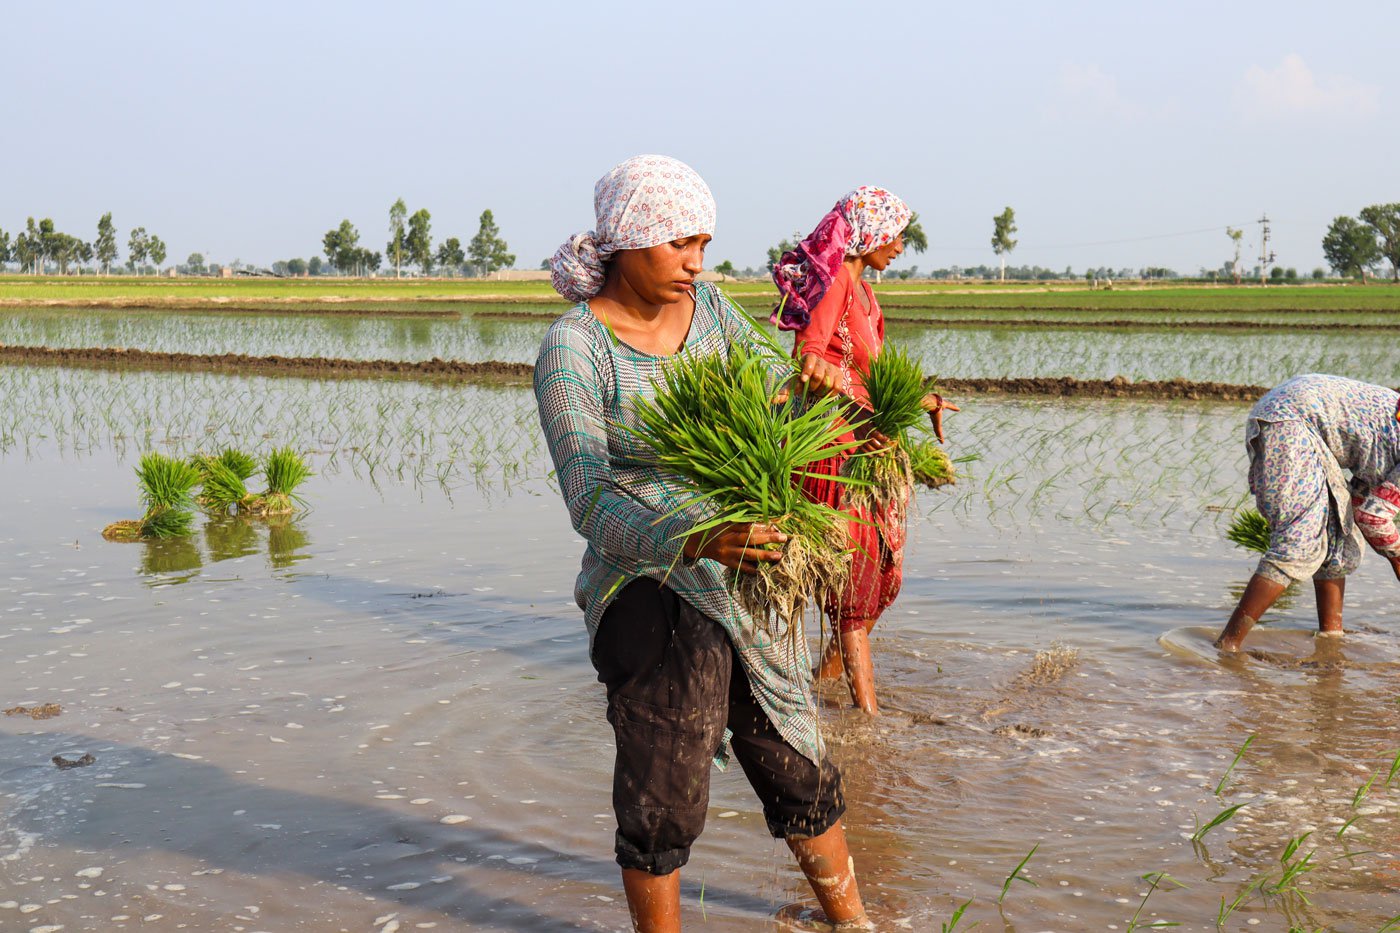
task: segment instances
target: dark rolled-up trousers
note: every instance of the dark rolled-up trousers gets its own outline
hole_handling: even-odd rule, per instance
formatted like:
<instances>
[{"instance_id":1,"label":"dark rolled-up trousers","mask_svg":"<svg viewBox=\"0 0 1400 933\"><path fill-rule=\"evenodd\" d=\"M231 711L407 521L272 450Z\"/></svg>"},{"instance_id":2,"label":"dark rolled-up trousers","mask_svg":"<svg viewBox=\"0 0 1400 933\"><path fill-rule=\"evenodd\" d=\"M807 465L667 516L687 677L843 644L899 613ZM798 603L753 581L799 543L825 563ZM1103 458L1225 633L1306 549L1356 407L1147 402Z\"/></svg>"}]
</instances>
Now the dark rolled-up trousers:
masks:
<instances>
[{"instance_id":1,"label":"dark rolled-up trousers","mask_svg":"<svg viewBox=\"0 0 1400 933\"><path fill-rule=\"evenodd\" d=\"M779 838L800 839L821 835L833 826L845 811L839 771L826 759L816 766L784 740L752 694L747 674L723 628L656 580L640 577L624 587L604 613L594 640L593 658L607 692L607 716L617 736L613 802L618 824L615 847L620 866L666 875L687 863L691 845L704 828L708 805L711 765L726 727L732 731L731 748L760 801L770 833Z\"/></svg>"}]
</instances>

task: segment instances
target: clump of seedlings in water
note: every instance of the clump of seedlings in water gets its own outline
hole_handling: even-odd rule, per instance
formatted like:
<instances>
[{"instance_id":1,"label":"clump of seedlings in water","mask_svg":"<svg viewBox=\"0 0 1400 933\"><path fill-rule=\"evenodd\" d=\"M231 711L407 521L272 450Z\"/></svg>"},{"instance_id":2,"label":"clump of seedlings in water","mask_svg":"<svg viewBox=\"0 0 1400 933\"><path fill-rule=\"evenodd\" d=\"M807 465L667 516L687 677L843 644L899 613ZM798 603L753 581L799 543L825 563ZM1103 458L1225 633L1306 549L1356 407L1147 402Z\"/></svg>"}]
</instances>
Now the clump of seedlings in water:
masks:
<instances>
[{"instance_id":1,"label":"clump of seedlings in water","mask_svg":"<svg viewBox=\"0 0 1400 933\"><path fill-rule=\"evenodd\" d=\"M883 509L901 506L906 500L914 482L909 445L909 432L924 416L922 401L926 393L921 366L915 359L896 346L887 343L871 362L863 384L871 406L864 427L878 432L891 440L894 446L856 452L847 459L842 474L858 482L848 492L848 503L857 508Z\"/></svg>"},{"instance_id":2,"label":"clump of seedlings in water","mask_svg":"<svg viewBox=\"0 0 1400 933\"><path fill-rule=\"evenodd\" d=\"M733 346L726 355L696 356L681 352L668 363L654 398L640 398L634 407L641 426L636 433L655 452L659 466L693 484L694 495L669 515L702 506L707 517L687 532L717 532L730 523L768 523L787 536L782 560L764 565L757 574L736 573L735 589L737 601L775 636L785 626L794 639L802 636L801 622L809 599L820 605L826 595L842 584L848 562L846 521L843 513L808 499L799 485L811 464L857 445L839 440L850 428L836 417L842 402L834 395L802 400L790 396L777 404L782 383L795 372L790 359Z\"/></svg>"},{"instance_id":3,"label":"clump of seedlings in water","mask_svg":"<svg viewBox=\"0 0 1400 933\"><path fill-rule=\"evenodd\" d=\"M118 521L107 526L102 533L105 539L115 541L130 541L179 537L189 534L192 530L194 502L193 491L200 482L200 473L191 463L151 451L142 456L136 472L145 513L141 519Z\"/></svg>"},{"instance_id":4,"label":"clump of seedlings in water","mask_svg":"<svg viewBox=\"0 0 1400 933\"><path fill-rule=\"evenodd\" d=\"M1271 530L1268 520L1255 509L1247 508L1239 511L1235 516L1226 532L1226 537L1237 546L1260 553L1266 553L1270 545Z\"/></svg>"},{"instance_id":5,"label":"clump of seedlings in water","mask_svg":"<svg viewBox=\"0 0 1400 933\"><path fill-rule=\"evenodd\" d=\"M272 451L264 460L262 472L267 486L265 491L250 498L248 511L254 515L268 516L289 514L304 504L304 500L295 492L312 474L304 458L289 445Z\"/></svg>"},{"instance_id":6,"label":"clump of seedlings in water","mask_svg":"<svg viewBox=\"0 0 1400 933\"><path fill-rule=\"evenodd\" d=\"M246 481L257 472L257 464L252 456L233 448L226 448L217 455L197 455L190 461L200 473L202 485L201 493L196 501L210 512L216 514L227 514L231 512L249 511L256 497L247 490Z\"/></svg>"}]
</instances>

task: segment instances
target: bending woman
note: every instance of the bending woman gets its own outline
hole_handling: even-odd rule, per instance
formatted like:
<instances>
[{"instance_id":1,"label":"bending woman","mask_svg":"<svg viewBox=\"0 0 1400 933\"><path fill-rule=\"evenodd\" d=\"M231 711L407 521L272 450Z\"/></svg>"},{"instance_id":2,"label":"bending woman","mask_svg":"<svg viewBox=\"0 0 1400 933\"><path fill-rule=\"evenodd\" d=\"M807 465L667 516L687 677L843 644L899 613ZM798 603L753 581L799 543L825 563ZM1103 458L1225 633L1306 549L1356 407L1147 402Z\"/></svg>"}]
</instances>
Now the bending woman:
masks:
<instances>
[{"instance_id":1,"label":"bending woman","mask_svg":"<svg viewBox=\"0 0 1400 933\"><path fill-rule=\"evenodd\" d=\"M862 277L866 268L882 271L904 250L903 233L912 215L904 201L882 188L862 186L845 195L796 249L784 254L772 273L783 299L772 320L781 328L795 331L794 355L818 354L838 371L840 389L860 402L869 404L862 380L884 342L884 318L873 292ZM876 511L850 508L849 536L853 554L849 585L826 610L835 630L817 674L822 679L834 678L845 671L854 704L869 714L878 714L868 633L901 590L906 500ZM825 478L838 475L848 454L841 454L813 465L803 485L808 497L840 509L844 503L843 485ZM939 441L943 441L942 412L959 410L932 392L922 400Z\"/></svg>"},{"instance_id":2,"label":"bending woman","mask_svg":"<svg viewBox=\"0 0 1400 933\"><path fill-rule=\"evenodd\" d=\"M1345 578L1361 564L1362 539L1388 560L1400 580L1400 537L1395 523L1400 497L1400 394L1387 388L1337 376L1313 374L1294 377L1271 390L1252 407L1246 422L1250 488L1271 530L1270 544L1216 644L1222 651L1237 651L1253 625L1293 581L1313 578L1320 633L1341 635ZM1341 471L1351 471L1350 485Z\"/></svg>"},{"instance_id":3,"label":"bending woman","mask_svg":"<svg viewBox=\"0 0 1400 933\"><path fill-rule=\"evenodd\" d=\"M751 322L711 286L696 281L715 222L715 205L705 182L685 164L662 156L637 156L613 168L595 186L596 231L573 236L552 257L553 284L562 295L580 303L551 325L539 353L534 379L541 423L574 528L588 541L575 591L590 635L590 655L607 692L607 717L617 737L612 799L618 824L614 845L634 926L643 932L680 929L679 873L706 821L711 759L722 755L725 738L761 801L768 828L793 850L827 916L842 929L868 929L841 821L845 807L839 772L825 757L817 726L807 651L769 640L733 599L727 568L750 572L783 554L763 547L786 539L769 526L734 525L719 533L690 534L702 511L672 513L690 494L678 478L664 473L630 428L639 428L631 402L653 394L667 359L676 353L726 354L732 344L757 345ZM829 368L816 357L804 362L802 379L822 384L835 383Z\"/></svg>"}]
</instances>

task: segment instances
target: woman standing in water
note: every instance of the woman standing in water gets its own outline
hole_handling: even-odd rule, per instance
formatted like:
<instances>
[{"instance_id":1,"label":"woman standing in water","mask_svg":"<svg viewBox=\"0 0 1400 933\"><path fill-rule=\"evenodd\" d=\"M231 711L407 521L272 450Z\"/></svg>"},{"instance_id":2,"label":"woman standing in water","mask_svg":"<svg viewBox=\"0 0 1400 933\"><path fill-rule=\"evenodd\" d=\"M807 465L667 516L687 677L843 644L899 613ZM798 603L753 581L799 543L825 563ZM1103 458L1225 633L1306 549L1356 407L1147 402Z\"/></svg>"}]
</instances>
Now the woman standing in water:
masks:
<instances>
[{"instance_id":1,"label":"woman standing in water","mask_svg":"<svg viewBox=\"0 0 1400 933\"><path fill-rule=\"evenodd\" d=\"M732 597L727 567L754 573L763 562L781 560L783 536L768 526L732 526L720 533L690 534L701 512L674 512L691 495L678 478L661 472L652 453L628 428L638 428L631 401L652 393L674 353L725 354L733 344L755 345L752 323L712 287L696 281L715 223L715 204L705 182L687 165L663 156L637 156L613 168L595 186L596 230L569 238L552 258L553 284L563 296L580 303L551 325L539 353L534 379L541 423L574 528L588 541L575 591L590 635L590 656L607 691L607 716L617 737L612 799L618 823L614 847L635 929L648 932L680 930L679 872L706 820L711 759L723 754L725 737L761 802L769 830L791 848L827 916L840 929L868 929L841 821L845 808L838 770L825 757L818 730L806 650L768 640ZM838 377L817 356L804 361L802 381L830 387Z\"/></svg>"},{"instance_id":2,"label":"woman standing in water","mask_svg":"<svg viewBox=\"0 0 1400 933\"><path fill-rule=\"evenodd\" d=\"M1400 497L1400 394L1387 388L1337 376L1312 374L1295 377L1272 389L1252 407L1246 422L1250 488L1271 530L1270 544L1216 644L1221 650L1237 652L1251 628L1292 581L1313 578L1320 633L1341 635L1345 578L1359 566L1362 554L1360 537L1389 561L1400 580L1400 537L1395 523ZM1351 471L1350 485L1341 471Z\"/></svg>"},{"instance_id":3,"label":"woman standing in water","mask_svg":"<svg viewBox=\"0 0 1400 933\"><path fill-rule=\"evenodd\" d=\"M865 269L883 270L904 251L903 233L913 215L905 203L886 189L864 185L845 195L794 250L784 254L772 273L783 300L772 321L783 329L795 330L794 355L817 354L839 371L841 389L860 402L868 402L862 380L884 343L884 317L872 291L862 278ZM868 633L901 589L906 500L875 511L850 508L849 537L853 553L850 580L840 597L824 608L835 629L817 674L824 680L845 672L854 704L867 713L878 714ZM848 454L841 454L813 465L803 485L808 497L840 509L844 502L844 486L825 477L838 476ZM939 441L943 441L942 412L959 410L932 392L922 400Z\"/></svg>"}]
</instances>

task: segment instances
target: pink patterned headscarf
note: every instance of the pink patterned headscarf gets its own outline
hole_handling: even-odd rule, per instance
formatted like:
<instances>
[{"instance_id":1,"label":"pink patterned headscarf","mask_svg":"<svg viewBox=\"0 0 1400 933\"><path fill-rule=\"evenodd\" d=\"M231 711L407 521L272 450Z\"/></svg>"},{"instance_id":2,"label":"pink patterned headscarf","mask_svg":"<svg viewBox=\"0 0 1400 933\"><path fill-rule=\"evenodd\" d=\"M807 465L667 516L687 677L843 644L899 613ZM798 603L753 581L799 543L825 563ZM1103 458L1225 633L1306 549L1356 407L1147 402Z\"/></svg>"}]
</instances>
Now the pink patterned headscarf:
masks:
<instances>
[{"instance_id":1,"label":"pink patterned headscarf","mask_svg":"<svg viewBox=\"0 0 1400 933\"><path fill-rule=\"evenodd\" d=\"M794 249L784 253L774 268L773 276L782 300L770 320L784 330L800 330L808 324L812 310L826 293L846 258L866 255L894 241L909 224L913 212L902 200L885 189L873 186L861 186L843 196L821 220L813 232Z\"/></svg>"},{"instance_id":2,"label":"pink patterned headscarf","mask_svg":"<svg viewBox=\"0 0 1400 933\"><path fill-rule=\"evenodd\" d=\"M715 233L716 207L709 187L693 169L681 161L661 155L639 155L618 164L595 184L596 229L574 235L561 245L550 261L553 287L568 300L583 301L597 295L606 279L606 263L618 250L643 249L692 236Z\"/></svg>"}]
</instances>

